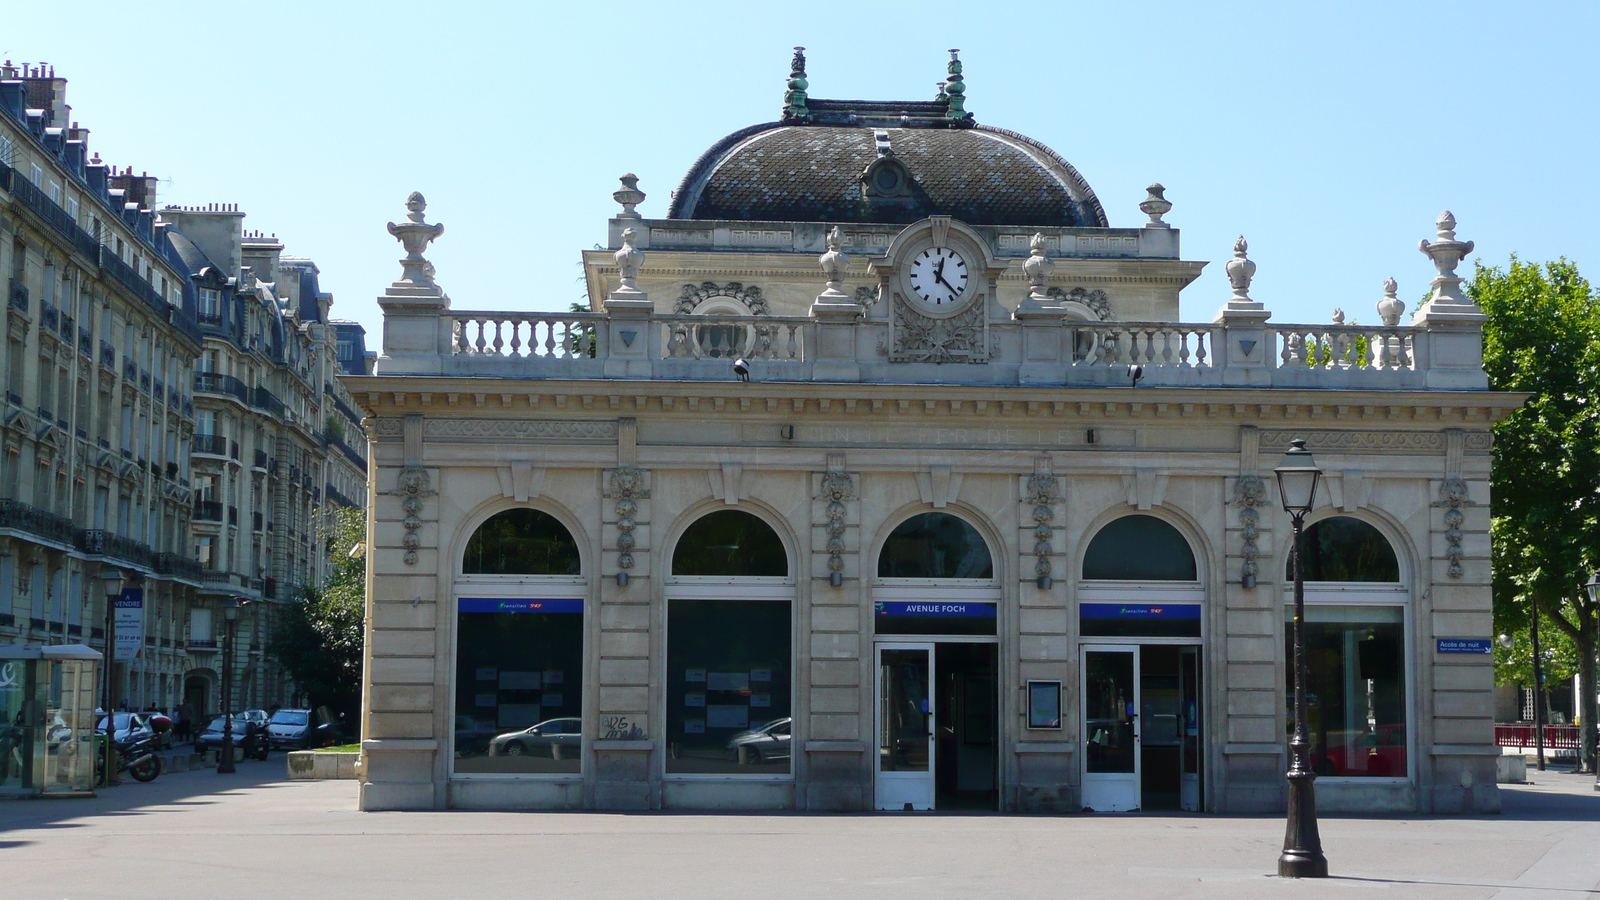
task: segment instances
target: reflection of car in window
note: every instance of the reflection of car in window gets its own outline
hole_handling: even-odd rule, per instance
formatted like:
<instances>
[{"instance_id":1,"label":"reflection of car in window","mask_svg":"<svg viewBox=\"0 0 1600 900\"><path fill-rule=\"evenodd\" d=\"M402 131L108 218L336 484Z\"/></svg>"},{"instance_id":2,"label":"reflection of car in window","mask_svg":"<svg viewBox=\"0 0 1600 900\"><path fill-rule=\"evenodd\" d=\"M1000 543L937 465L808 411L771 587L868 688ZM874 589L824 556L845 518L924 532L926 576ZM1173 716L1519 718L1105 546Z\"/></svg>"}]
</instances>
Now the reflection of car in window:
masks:
<instances>
[{"instance_id":1,"label":"reflection of car in window","mask_svg":"<svg viewBox=\"0 0 1600 900\"><path fill-rule=\"evenodd\" d=\"M1372 731L1349 733L1332 733L1328 735L1329 746L1313 748L1312 767L1319 775L1332 776L1404 777L1407 773L1405 725L1401 724L1377 725Z\"/></svg>"},{"instance_id":2,"label":"reflection of car in window","mask_svg":"<svg viewBox=\"0 0 1600 900\"><path fill-rule=\"evenodd\" d=\"M727 748L733 752L740 763L758 764L764 761L789 759L791 754L791 734L792 718L784 717L752 728L734 735L727 743Z\"/></svg>"},{"instance_id":3,"label":"reflection of car in window","mask_svg":"<svg viewBox=\"0 0 1600 900\"><path fill-rule=\"evenodd\" d=\"M559 759L578 751L581 741L581 719L576 717L546 720L522 730L498 735L489 742L488 752L490 756L515 756L526 755L551 756Z\"/></svg>"}]
</instances>

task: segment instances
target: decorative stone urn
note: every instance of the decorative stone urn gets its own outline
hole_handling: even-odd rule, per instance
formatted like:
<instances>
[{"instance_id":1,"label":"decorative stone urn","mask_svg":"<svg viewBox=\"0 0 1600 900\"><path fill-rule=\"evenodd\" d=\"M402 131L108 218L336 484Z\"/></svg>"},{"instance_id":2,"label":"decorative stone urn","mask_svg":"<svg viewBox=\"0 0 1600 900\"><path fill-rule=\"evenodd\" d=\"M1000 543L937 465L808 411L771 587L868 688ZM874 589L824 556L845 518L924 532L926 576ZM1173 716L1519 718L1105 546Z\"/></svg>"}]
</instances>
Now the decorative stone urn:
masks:
<instances>
[{"instance_id":1,"label":"decorative stone urn","mask_svg":"<svg viewBox=\"0 0 1600 900\"><path fill-rule=\"evenodd\" d=\"M1394 278L1390 277L1383 283L1384 298L1375 305L1383 325L1391 327L1398 326L1402 315L1405 309L1405 303L1397 297L1398 284Z\"/></svg>"},{"instance_id":2,"label":"decorative stone urn","mask_svg":"<svg viewBox=\"0 0 1600 900\"><path fill-rule=\"evenodd\" d=\"M400 241L407 254L401 261L403 272L400 283L423 287L434 287L434 268L422 255L422 251L445 231L442 223L426 224L424 213L427 204L421 192L411 192L405 204L408 210L407 221L398 225L392 222L387 224L388 232Z\"/></svg>"}]
</instances>

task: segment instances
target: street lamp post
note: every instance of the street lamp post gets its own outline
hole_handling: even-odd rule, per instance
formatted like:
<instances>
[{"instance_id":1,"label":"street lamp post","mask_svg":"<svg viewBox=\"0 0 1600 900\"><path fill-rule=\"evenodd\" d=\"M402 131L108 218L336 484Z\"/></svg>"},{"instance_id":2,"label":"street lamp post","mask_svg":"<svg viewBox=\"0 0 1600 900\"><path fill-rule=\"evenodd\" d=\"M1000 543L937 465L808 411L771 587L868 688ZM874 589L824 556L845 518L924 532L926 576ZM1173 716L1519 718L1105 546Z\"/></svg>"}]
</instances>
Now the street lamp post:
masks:
<instances>
[{"instance_id":1,"label":"street lamp post","mask_svg":"<svg viewBox=\"0 0 1600 900\"><path fill-rule=\"evenodd\" d=\"M1585 587L1592 604L1600 604L1600 572L1594 572ZM1597 730L1594 744L1595 750L1594 766L1596 773L1595 791L1600 791L1600 730ZM1594 730L1600 727L1600 722L1594 723L1585 723L1585 727ZM1583 689L1587 691L1594 692L1596 688L1594 685L1584 684Z\"/></svg>"},{"instance_id":2,"label":"street lamp post","mask_svg":"<svg viewBox=\"0 0 1600 900\"><path fill-rule=\"evenodd\" d=\"M235 627L240 604L236 598L229 598L224 602L225 627L223 657L222 689L223 697L224 727L220 751L221 758L217 770L219 774L232 774L236 772L234 761L232 733L233 719L233 702L232 689L234 642Z\"/></svg>"},{"instance_id":3,"label":"street lamp post","mask_svg":"<svg viewBox=\"0 0 1600 900\"><path fill-rule=\"evenodd\" d=\"M1290 878L1324 877L1328 875L1327 861L1322 849L1315 810L1314 783L1316 776L1309 764L1310 745L1307 730L1307 671L1304 635L1304 609L1303 520L1313 507L1321 472L1303 439L1295 439L1275 473L1284 510L1291 516L1293 527L1294 598L1293 635L1294 694L1294 731L1290 743L1291 759L1288 771L1288 805L1285 842L1278 864L1278 876Z\"/></svg>"},{"instance_id":4,"label":"street lamp post","mask_svg":"<svg viewBox=\"0 0 1600 900\"><path fill-rule=\"evenodd\" d=\"M102 581L105 597L104 632L104 694L103 707L107 721L107 734L104 749L104 782L109 786L115 777L115 761L114 738L115 733L114 712L115 610L115 605L123 590L124 576L121 569L107 565L102 572Z\"/></svg>"}]
</instances>

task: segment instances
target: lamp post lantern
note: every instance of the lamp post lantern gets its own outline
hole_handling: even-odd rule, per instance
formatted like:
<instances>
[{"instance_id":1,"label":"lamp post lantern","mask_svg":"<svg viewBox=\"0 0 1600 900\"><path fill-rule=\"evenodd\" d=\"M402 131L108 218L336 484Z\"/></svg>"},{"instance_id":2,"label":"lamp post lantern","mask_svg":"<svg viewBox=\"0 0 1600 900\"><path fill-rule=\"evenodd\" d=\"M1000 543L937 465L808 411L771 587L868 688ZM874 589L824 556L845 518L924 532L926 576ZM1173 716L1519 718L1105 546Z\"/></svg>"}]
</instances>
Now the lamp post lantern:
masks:
<instances>
[{"instance_id":1,"label":"lamp post lantern","mask_svg":"<svg viewBox=\"0 0 1600 900\"><path fill-rule=\"evenodd\" d=\"M1600 572L1594 572L1591 576L1585 587L1592 604L1600 604ZM1596 773L1595 791L1600 791L1600 731L1597 731L1594 746L1595 751L1594 766ZM1595 730L1600 723L1586 723L1586 727ZM1584 690L1595 691L1595 686L1584 684Z\"/></svg>"},{"instance_id":2,"label":"lamp post lantern","mask_svg":"<svg viewBox=\"0 0 1600 900\"><path fill-rule=\"evenodd\" d=\"M106 566L101 575L105 599L104 626L104 688L103 707L107 722L107 734L104 749L104 778L107 785L111 784L115 774L114 723L115 608L116 602L123 592L124 575L120 567Z\"/></svg>"},{"instance_id":3,"label":"lamp post lantern","mask_svg":"<svg viewBox=\"0 0 1600 900\"><path fill-rule=\"evenodd\" d=\"M240 601L236 598L228 598L224 604L224 614L226 623L224 637L222 683L224 726L217 772L221 774L234 774L236 770L234 762L232 733L233 717L233 705L232 686L235 624L239 613Z\"/></svg>"},{"instance_id":4,"label":"lamp post lantern","mask_svg":"<svg viewBox=\"0 0 1600 900\"><path fill-rule=\"evenodd\" d=\"M1315 811L1314 783L1316 776L1309 764L1310 745L1307 730L1307 671L1304 635L1304 600L1303 519L1313 509L1321 472L1303 439L1295 439L1278 467L1274 470L1284 510L1291 516L1293 526L1294 612L1293 616L1294 730L1290 743L1291 759L1287 774L1288 802L1285 842L1278 863L1278 876L1290 878L1324 877L1328 875L1327 861L1322 849Z\"/></svg>"}]
</instances>

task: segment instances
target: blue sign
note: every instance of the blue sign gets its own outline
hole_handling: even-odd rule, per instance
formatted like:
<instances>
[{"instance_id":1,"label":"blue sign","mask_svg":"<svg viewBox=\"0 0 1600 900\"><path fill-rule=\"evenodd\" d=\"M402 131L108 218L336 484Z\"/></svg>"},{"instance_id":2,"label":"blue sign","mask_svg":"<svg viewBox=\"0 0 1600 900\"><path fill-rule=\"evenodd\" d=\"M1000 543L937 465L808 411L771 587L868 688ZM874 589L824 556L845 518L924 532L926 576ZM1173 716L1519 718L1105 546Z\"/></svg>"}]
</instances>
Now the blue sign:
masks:
<instances>
[{"instance_id":1,"label":"blue sign","mask_svg":"<svg viewBox=\"0 0 1600 900\"><path fill-rule=\"evenodd\" d=\"M1201 619L1201 607L1197 604L1129 604L1107 603L1085 603L1080 605L1080 618L1101 619Z\"/></svg>"},{"instance_id":2,"label":"blue sign","mask_svg":"<svg viewBox=\"0 0 1600 900\"><path fill-rule=\"evenodd\" d=\"M875 602L875 614L881 616L948 616L987 617L992 618L997 616L996 605L992 603L972 602L892 602Z\"/></svg>"},{"instance_id":3,"label":"blue sign","mask_svg":"<svg viewBox=\"0 0 1600 900\"><path fill-rule=\"evenodd\" d=\"M1492 640L1487 638L1436 638L1436 652L1443 654L1487 654L1492 653Z\"/></svg>"},{"instance_id":4,"label":"blue sign","mask_svg":"<svg viewBox=\"0 0 1600 900\"><path fill-rule=\"evenodd\" d=\"M466 613L583 613L583 602L582 598L549 599L508 599L486 598L460 598L459 603L459 611Z\"/></svg>"}]
</instances>

